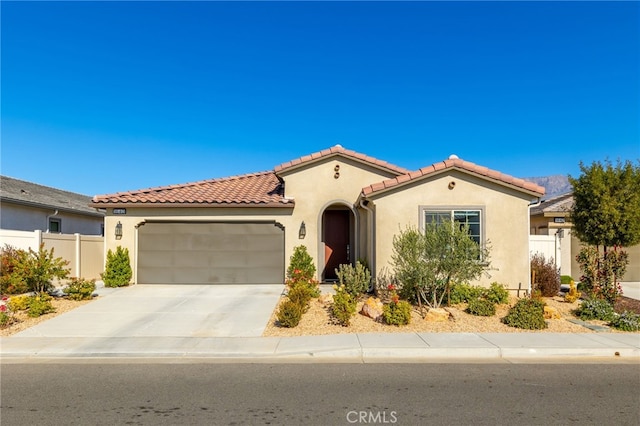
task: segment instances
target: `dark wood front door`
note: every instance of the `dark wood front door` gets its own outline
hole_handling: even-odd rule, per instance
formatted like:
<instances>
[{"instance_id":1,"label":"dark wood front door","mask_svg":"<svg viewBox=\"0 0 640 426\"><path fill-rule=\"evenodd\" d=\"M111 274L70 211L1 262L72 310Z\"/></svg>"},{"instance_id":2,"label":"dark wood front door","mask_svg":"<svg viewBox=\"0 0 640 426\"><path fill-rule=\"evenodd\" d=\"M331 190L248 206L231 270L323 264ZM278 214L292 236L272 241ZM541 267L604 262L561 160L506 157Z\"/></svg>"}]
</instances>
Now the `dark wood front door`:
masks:
<instances>
[{"instance_id":1,"label":"dark wood front door","mask_svg":"<svg viewBox=\"0 0 640 426\"><path fill-rule=\"evenodd\" d=\"M324 252L325 262L323 275L325 280L333 280L338 279L335 270L341 264L350 263L350 211L346 210L327 210L324 214L324 241L325 245Z\"/></svg>"}]
</instances>

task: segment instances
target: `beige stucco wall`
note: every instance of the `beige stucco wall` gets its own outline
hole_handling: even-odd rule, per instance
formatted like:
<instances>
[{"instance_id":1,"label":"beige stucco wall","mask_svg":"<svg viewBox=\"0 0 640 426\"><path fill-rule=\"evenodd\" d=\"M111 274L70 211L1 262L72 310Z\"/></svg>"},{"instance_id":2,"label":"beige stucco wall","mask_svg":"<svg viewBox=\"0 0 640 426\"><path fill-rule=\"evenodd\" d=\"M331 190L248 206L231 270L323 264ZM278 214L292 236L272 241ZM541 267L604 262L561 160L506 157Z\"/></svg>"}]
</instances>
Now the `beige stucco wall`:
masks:
<instances>
[{"instance_id":1,"label":"beige stucco wall","mask_svg":"<svg viewBox=\"0 0 640 426\"><path fill-rule=\"evenodd\" d=\"M496 281L516 290L521 282L523 290L529 286L529 264L528 241L529 234L528 209L529 204L534 197L489 181L479 179L465 173L453 170L448 171L420 181L411 186L404 186L401 191L393 191L376 196L373 200L375 207L376 253L375 270L379 271L384 267L390 267L393 235L408 226L418 227L422 225L420 217L420 207L449 207L457 209L476 208L482 209L482 225L485 237L491 247L491 269L477 281L471 284L488 286L492 282ZM456 183L454 190L447 189L451 181Z\"/></svg>"},{"instance_id":2,"label":"beige stucco wall","mask_svg":"<svg viewBox=\"0 0 640 426\"><path fill-rule=\"evenodd\" d=\"M367 258L366 235L366 215L363 209L359 208L356 204L363 187L364 187L396 175L343 157L334 157L287 172L282 175L285 182L285 195L295 200L295 208L291 217L291 222L296 232L286 233L287 262L293 247L304 244L316 262L318 276L320 280L324 259L324 247L322 239L322 214L327 207L338 204L348 207L352 210L355 219L354 242L352 260ZM307 232L304 241L298 238L297 231L304 220ZM339 173L338 179L334 176Z\"/></svg>"}]
</instances>

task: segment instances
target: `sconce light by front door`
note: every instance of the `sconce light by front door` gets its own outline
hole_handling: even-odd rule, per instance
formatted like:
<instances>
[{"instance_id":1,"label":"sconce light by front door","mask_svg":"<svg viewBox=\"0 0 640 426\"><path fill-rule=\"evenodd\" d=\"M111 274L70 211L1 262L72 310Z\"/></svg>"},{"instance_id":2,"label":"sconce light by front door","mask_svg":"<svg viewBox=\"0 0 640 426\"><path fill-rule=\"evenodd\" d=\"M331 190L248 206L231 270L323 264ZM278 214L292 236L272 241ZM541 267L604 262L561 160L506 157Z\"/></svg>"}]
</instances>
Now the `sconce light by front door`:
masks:
<instances>
[{"instance_id":1,"label":"sconce light by front door","mask_svg":"<svg viewBox=\"0 0 640 426\"><path fill-rule=\"evenodd\" d=\"M306 235L306 226L304 221L303 221L300 226L299 231L299 239L304 239Z\"/></svg>"},{"instance_id":2,"label":"sconce light by front door","mask_svg":"<svg viewBox=\"0 0 640 426\"><path fill-rule=\"evenodd\" d=\"M121 222L118 222L115 227L115 236L117 240L121 239L123 234L122 226Z\"/></svg>"}]
</instances>

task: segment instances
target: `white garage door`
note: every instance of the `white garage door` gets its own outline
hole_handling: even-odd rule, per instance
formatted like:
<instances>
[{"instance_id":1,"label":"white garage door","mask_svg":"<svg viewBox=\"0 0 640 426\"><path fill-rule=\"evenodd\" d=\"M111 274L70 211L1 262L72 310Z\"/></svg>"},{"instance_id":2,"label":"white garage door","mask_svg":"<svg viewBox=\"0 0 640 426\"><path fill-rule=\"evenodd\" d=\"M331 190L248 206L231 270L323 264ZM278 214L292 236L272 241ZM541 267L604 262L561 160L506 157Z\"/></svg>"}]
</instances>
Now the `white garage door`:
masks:
<instances>
[{"instance_id":1,"label":"white garage door","mask_svg":"<svg viewBox=\"0 0 640 426\"><path fill-rule=\"evenodd\" d=\"M229 222L225 223L199 223L151 222L140 226L138 237L137 281L141 284L282 284L284 277L284 229L274 222L262 223Z\"/></svg>"}]
</instances>

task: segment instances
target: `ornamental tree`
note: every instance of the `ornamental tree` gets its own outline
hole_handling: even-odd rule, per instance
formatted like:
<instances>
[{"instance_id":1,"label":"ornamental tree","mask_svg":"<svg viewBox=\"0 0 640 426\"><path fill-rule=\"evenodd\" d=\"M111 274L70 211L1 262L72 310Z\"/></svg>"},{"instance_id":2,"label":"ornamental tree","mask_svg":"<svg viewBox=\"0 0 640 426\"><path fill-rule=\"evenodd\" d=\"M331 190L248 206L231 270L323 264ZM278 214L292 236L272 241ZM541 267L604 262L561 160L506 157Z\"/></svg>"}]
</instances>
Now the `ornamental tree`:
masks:
<instances>
[{"instance_id":1,"label":"ornamental tree","mask_svg":"<svg viewBox=\"0 0 640 426\"><path fill-rule=\"evenodd\" d=\"M578 178L568 177L574 191L574 203L571 213L574 234L585 244L577 258L583 271L582 284L589 293L606 299L613 303L621 292L618 280L622 279L628 263L628 256L622 248L640 243L640 161L635 165L629 160L622 162L618 161L614 167L609 160L604 163L595 162L590 166L585 166L581 161L580 168L582 173Z\"/></svg>"}]
</instances>

